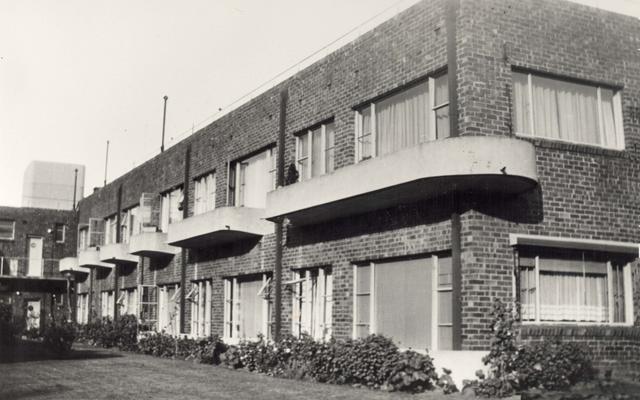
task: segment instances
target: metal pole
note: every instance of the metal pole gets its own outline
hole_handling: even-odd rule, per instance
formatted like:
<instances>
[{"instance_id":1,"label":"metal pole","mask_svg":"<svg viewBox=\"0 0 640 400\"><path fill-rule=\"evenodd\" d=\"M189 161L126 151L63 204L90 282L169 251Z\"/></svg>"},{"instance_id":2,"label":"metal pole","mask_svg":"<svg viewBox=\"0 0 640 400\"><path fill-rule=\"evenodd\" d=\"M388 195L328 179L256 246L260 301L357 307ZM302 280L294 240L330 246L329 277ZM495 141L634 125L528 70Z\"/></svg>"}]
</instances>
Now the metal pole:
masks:
<instances>
[{"instance_id":1,"label":"metal pole","mask_svg":"<svg viewBox=\"0 0 640 400\"><path fill-rule=\"evenodd\" d=\"M107 182L107 172L108 164L109 146L109 140L107 140L106 147L105 167L104 172L104 186L106 186Z\"/></svg>"},{"instance_id":2,"label":"metal pole","mask_svg":"<svg viewBox=\"0 0 640 400\"><path fill-rule=\"evenodd\" d=\"M164 100L164 105L163 120L162 131L162 135L161 152L165 151L164 150L165 132L166 112L168 96L165 95L163 98Z\"/></svg>"},{"instance_id":3,"label":"metal pole","mask_svg":"<svg viewBox=\"0 0 640 400\"><path fill-rule=\"evenodd\" d=\"M72 209L74 209L75 211L76 205L76 198L77 184L77 180L78 170L77 167L74 171L75 174L74 179L74 184L73 201L73 205Z\"/></svg>"}]
</instances>

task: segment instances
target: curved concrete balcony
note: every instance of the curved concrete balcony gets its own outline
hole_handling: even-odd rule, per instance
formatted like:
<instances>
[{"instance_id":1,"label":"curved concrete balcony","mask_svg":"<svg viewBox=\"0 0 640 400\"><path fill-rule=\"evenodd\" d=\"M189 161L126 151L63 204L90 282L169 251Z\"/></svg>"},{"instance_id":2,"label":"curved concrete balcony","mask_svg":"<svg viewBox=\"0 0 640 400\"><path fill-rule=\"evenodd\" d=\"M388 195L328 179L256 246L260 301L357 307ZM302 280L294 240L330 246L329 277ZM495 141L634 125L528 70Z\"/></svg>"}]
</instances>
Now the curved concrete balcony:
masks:
<instances>
[{"instance_id":1,"label":"curved concrete balcony","mask_svg":"<svg viewBox=\"0 0 640 400\"><path fill-rule=\"evenodd\" d=\"M111 264L105 263L100 260L100 250L96 247L90 247L83 250L78 250L78 263L79 267L93 268L94 267L111 268L114 266Z\"/></svg>"},{"instance_id":2,"label":"curved concrete balcony","mask_svg":"<svg viewBox=\"0 0 640 400\"><path fill-rule=\"evenodd\" d=\"M130 253L138 256L151 257L163 257L175 255L180 252L180 248L173 246L167 245L167 233L159 232L142 232L131 237L129 244L129 249Z\"/></svg>"},{"instance_id":3,"label":"curved concrete balcony","mask_svg":"<svg viewBox=\"0 0 640 400\"><path fill-rule=\"evenodd\" d=\"M337 170L332 173L287 186L268 193L267 198L266 218L273 221L286 216L293 224L308 224L419 201L453 192L466 192L479 191L499 193L519 193L536 186L538 179L536 170L535 147L529 142L513 138L493 136L462 136L447 139L428 142L390 154L366 160Z\"/></svg>"},{"instance_id":4,"label":"curved concrete balcony","mask_svg":"<svg viewBox=\"0 0 640 400\"><path fill-rule=\"evenodd\" d=\"M264 209L243 207L221 207L205 213L199 214L169 225L168 234L168 241L170 245L186 248L203 248L265 235L275 232L272 223L264 220Z\"/></svg>"},{"instance_id":5,"label":"curved concrete balcony","mask_svg":"<svg viewBox=\"0 0 640 400\"><path fill-rule=\"evenodd\" d=\"M100 247L100 260L105 263L116 264L138 263L139 257L130 253L129 247L129 243L111 243L113 244L104 245Z\"/></svg>"},{"instance_id":6,"label":"curved concrete balcony","mask_svg":"<svg viewBox=\"0 0 640 400\"><path fill-rule=\"evenodd\" d=\"M59 269L60 273L67 273L65 272L76 273L80 272L83 273L89 273L89 268L85 267L81 267L79 264L79 259L76 257L66 257L59 260Z\"/></svg>"}]
</instances>

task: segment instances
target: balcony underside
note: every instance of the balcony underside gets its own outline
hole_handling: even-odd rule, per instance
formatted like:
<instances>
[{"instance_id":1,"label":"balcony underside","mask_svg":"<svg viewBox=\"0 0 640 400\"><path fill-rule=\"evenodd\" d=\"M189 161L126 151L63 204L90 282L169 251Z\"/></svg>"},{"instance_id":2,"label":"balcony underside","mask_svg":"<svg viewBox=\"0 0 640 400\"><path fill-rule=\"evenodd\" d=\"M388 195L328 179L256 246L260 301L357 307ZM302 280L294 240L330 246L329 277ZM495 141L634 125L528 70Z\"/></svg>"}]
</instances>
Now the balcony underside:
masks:
<instances>
[{"instance_id":1,"label":"balcony underside","mask_svg":"<svg viewBox=\"0 0 640 400\"><path fill-rule=\"evenodd\" d=\"M180 249L174 246L167 245L167 234L162 232L144 232L139 234L132 236L129 245L129 250L131 254L139 256L156 258L159 257L169 257L179 253Z\"/></svg>"},{"instance_id":2,"label":"balcony underside","mask_svg":"<svg viewBox=\"0 0 640 400\"><path fill-rule=\"evenodd\" d=\"M78 253L78 263L79 267L94 268L113 268L113 264L105 263L100 260L100 252L97 248L93 247L85 250L80 250Z\"/></svg>"},{"instance_id":3,"label":"balcony underside","mask_svg":"<svg viewBox=\"0 0 640 400\"><path fill-rule=\"evenodd\" d=\"M0 276L0 292L30 292L53 293L65 293L67 289L67 280L63 278L22 277L6 276Z\"/></svg>"},{"instance_id":4,"label":"balcony underside","mask_svg":"<svg viewBox=\"0 0 640 400\"><path fill-rule=\"evenodd\" d=\"M89 273L89 268L79 266L79 259L76 257L66 257L59 260L59 272L64 273L68 272L71 273Z\"/></svg>"},{"instance_id":5,"label":"balcony underside","mask_svg":"<svg viewBox=\"0 0 640 400\"><path fill-rule=\"evenodd\" d=\"M287 217L291 223L301 225L320 222L337 218L364 213L442 196L455 192L464 194L481 193L514 194L523 192L537 186L537 178L534 146L529 142L511 138L484 136L464 136L426 143L339 169L333 173L277 189L268 194L266 218L270 220Z\"/></svg>"},{"instance_id":6,"label":"balcony underside","mask_svg":"<svg viewBox=\"0 0 640 400\"><path fill-rule=\"evenodd\" d=\"M273 223L264 220L264 209L241 207L222 207L202 214L196 215L181 221L171 224L168 231L168 243L173 246L178 246L184 248L205 248L252 238L257 238L273 232Z\"/></svg>"},{"instance_id":7,"label":"balcony underside","mask_svg":"<svg viewBox=\"0 0 640 400\"><path fill-rule=\"evenodd\" d=\"M114 243L106 245L100 247L100 261L111 264L137 264L139 260L139 257L130 253L129 249L129 245L126 243Z\"/></svg>"}]
</instances>

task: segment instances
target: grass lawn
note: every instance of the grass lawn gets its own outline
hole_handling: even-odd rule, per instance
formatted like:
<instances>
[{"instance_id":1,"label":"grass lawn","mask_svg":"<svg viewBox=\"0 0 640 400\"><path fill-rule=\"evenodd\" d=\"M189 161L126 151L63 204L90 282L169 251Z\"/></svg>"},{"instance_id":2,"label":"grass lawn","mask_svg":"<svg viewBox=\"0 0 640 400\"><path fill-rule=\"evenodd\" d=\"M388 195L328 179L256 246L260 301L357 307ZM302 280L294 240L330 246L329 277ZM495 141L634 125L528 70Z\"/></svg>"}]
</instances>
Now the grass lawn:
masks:
<instances>
[{"instance_id":1,"label":"grass lawn","mask_svg":"<svg viewBox=\"0 0 640 400\"><path fill-rule=\"evenodd\" d=\"M195 399L341 399L394 399L398 400L437 399L446 397L432 393L416 395L375 391L366 389L275 378L186 361L164 359L112 350L106 350L75 344L73 353L61 360L44 356L38 343L22 343L10 349L0 348L0 399Z\"/></svg>"}]
</instances>

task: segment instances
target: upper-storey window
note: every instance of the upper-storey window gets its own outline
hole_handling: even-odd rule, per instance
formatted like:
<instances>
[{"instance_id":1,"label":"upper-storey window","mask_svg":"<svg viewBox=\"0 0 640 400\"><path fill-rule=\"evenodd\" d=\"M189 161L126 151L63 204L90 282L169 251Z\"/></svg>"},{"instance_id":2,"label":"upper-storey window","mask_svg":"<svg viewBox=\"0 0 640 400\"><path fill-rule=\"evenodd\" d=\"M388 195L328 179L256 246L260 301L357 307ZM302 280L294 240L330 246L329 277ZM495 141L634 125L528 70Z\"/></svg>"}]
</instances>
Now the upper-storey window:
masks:
<instances>
[{"instance_id":1,"label":"upper-storey window","mask_svg":"<svg viewBox=\"0 0 640 400\"><path fill-rule=\"evenodd\" d=\"M215 171L195 179L195 181L194 215L200 214L215 209L216 193L216 176Z\"/></svg>"},{"instance_id":2,"label":"upper-storey window","mask_svg":"<svg viewBox=\"0 0 640 400\"><path fill-rule=\"evenodd\" d=\"M275 148L270 148L251 157L231 163L229 168L228 185L229 204L232 206L247 207L264 208L266 203L266 193L274 189L276 176L275 163L276 159L275 152Z\"/></svg>"},{"instance_id":3,"label":"upper-storey window","mask_svg":"<svg viewBox=\"0 0 640 400\"><path fill-rule=\"evenodd\" d=\"M55 234L55 239L56 243L63 243L65 242L66 228L65 224L61 223L56 223L54 232Z\"/></svg>"},{"instance_id":4,"label":"upper-storey window","mask_svg":"<svg viewBox=\"0 0 640 400\"><path fill-rule=\"evenodd\" d=\"M620 93L611 89L599 86L569 82L527 73L513 72L513 122L516 133L531 136L599 146L617 149L624 149L624 143L622 123Z\"/></svg>"},{"instance_id":5,"label":"upper-storey window","mask_svg":"<svg viewBox=\"0 0 640 400\"><path fill-rule=\"evenodd\" d=\"M11 220L0 220L0 240L13 240L15 235L15 221Z\"/></svg>"},{"instance_id":6,"label":"upper-storey window","mask_svg":"<svg viewBox=\"0 0 640 400\"><path fill-rule=\"evenodd\" d=\"M300 181L305 180L317 176L332 172L334 168L335 131L333 122L325 124L322 124L316 128L307 130L296 137L296 161Z\"/></svg>"},{"instance_id":7,"label":"upper-storey window","mask_svg":"<svg viewBox=\"0 0 640 400\"><path fill-rule=\"evenodd\" d=\"M122 214L121 219L121 241L124 243L129 243L131 237L139 233L140 233L139 207L135 206L127 210Z\"/></svg>"},{"instance_id":8,"label":"upper-storey window","mask_svg":"<svg viewBox=\"0 0 640 400\"><path fill-rule=\"evenodd\" d=\"M162 194L161 205L161 231L167 232L169 224L183 220L182 204L183 198L183 191L181 187Z\"/></svg>"},{"instance_id":9,"label":"upper-storey window","mask_svg":"<svg viewBox=\"0 0 640 400\"><path fill-rule=\"evenodd\" d=\"M117 215L112 216L105 219L105 235L104 244L111 244L117 242Z\"/></svg>"},{"instance_id":10,"label":"upper-storey window","mask_svg":"<svg viewBox=\"0 0 640 400\"><path fill-rule=\"evenodd\" d=\"M88 235L89 231L88 227L84 226L86 227L79 228L78 233L78 249L81 250L85 250L88 246Z\"/></svg>"},{"instance_id":11,"label":"upper-storey window","mask_svg":"<svg viewBox=\"0 0 640 400\"><path fill-rule=\"evenodd\" d=\"M418 84L378 101L369 104L356 112L356 159L361 160L390 153L428 141L449 137L449 108L447 75L446 74Z\"/></svg>"},{"instance_id":12,"label":"upper-storey window","mask_svg":"<svg viewBox=\"0 0 640 400\"><path fill-rule=\"evenodd\" d=\"M628 323L632 323L632 309L631 272L628 258L614 254L586 251L574 251L540 248L519 252L519 297L522 309L521 313L523 321L552 322Z\"/></svg>"}]
</instances>

